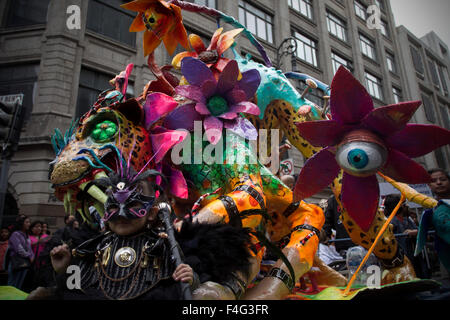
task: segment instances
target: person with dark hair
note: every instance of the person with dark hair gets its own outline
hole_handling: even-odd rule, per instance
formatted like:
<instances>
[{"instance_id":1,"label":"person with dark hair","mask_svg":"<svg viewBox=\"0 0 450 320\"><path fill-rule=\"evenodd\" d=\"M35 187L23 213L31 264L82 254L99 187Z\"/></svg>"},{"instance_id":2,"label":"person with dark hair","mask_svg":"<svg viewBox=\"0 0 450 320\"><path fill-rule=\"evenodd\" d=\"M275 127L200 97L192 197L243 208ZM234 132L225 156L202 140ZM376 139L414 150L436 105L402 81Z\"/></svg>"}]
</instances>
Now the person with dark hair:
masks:
<instances>
[{"instance_id":1,"label":"person with dark hair","mask_svg":"<svg viewBox=\"0 0 450 320\"><path fill-rule=\"evenodd\" d=\"M8 286L13 286L19 289L22 288L25 278L33 262L35 257L31 247L31 242L28 235L31 223L29 218L24 215L20 215L16 221L15 230L10 237L8 247Z\"/></svg>"},{"instance_id":2,"label":"person with dark hair","mask_svg":"<svg viewBox=\"0 0 450 320\"><path fill-rule=\"evenodd\" d=\"M42 232L41 232L43 236L45 234L49 236L51 235L51 233L48 228L48 223L44 222L42 224Z\"/></svg>"},{"instance_id":3,"label":"person with dark hair","mask_svg":"<svg viewBox=\"0 0 450 320\"><path fill-rule=\"evenodd\" d=\"M448 173L444 170L442 169L433 169L428 171L430 175L431 179L429 186L432 191L435 195L437 200L446 199L450 199L450 177Z\"/></svg>"},{"instance_id":4,"label":"person with dark hair","mask_svg":"<svg viewBox=\"0 0 450 320\"><path fill-rule=\"evenodd\" d=\"M450 274L450 181L449 174L443 169L438 168L428 171L431 177L431 181L428 185L438 201L438 204L432 209L427 210L422 214L419 230L415 255L419 255L426 245L427 236L430 229L435 229L435 248L438 254L440 261L447 271L447 278Z\"/></svg>"},{"instance_id":5,"label":"person with dark hair","mask_svg":"<svg viewBox=\"0 0 450 320\"><path fill-rule=\"evenodd\" d=\"M29 236L31 241L31 245L35 258L32 269L33 273L32 286L35 287L38 282L40 275L40 270L42 265L45 264L45 260L41 256L47 242L51 238L46 234L42 234L42 221L34 221L30 227Z\"/></svg>"},{"instance_id":6,"label":"person with dark hair","mask_svg":"<svg viewBox=\"0 0 450 320\"><path fill-rule=\"evenodd\" d=\"M323 228L328 238L331 238L333 228L336 232L335 240L347 238L350 238L341 220L340 221L341 210L336 200L334 195L328 199L328 203L325 212L325 222ZM341 256L345 256L345 252L349 248L353 246L353 242L350 240L346 241L339 241L335 243L336 250Z\"/></svg>"},{"instance_id":7,"label":"person with dark hair","mask_svg":"<svg viewBox=\"0 0 450 320\"><path fill-rule=\"evenodd\" d=\"M418 232L418 228L414 221L410 216L410 212L406 203L403 203L391 223L394 229L393 230L394 234L403 234L403 236L397 238L398 244L412 263L416 273L419 278L430 278L431 276L430 271L426 264L425 260L421 257L415 257L414 255L416 239ZM388 217L398 204L401 198L400 195L387 195L384 201L384 214Z\"/></svg>"}]
</instances>

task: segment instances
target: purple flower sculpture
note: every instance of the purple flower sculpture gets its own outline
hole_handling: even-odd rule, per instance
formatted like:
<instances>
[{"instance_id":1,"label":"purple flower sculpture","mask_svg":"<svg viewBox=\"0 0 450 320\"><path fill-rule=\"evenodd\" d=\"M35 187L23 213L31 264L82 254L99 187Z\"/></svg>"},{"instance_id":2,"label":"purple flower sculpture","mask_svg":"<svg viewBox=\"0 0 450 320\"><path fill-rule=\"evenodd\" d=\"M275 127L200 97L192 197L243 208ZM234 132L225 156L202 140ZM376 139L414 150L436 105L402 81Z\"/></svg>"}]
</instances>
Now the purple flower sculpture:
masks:
<instances>
[{"instance_id":1,"label":"purple flower sculpture","mask_svg":"<svg viewBox=\"0 0 450 320\"><path fill-rule=\"evenodd\" d=\"M374 109L373 102L366 90L352 75L346 68L340 67L332 81L330 103L332 120L296 123L300 134L313 145L324 148L307 161L299 176L294 192L295 201L307 198L327 187L338 175L344 169L341 194L343 206L355 222L365 231L369 229L377 210L379 201L379 187L376 175L378 171L397 181L410 184L427 183L430 178L425 169L411 159L424 155L439 147L450 143L450 131L433 125L407 124L421 103L420 101L406 102Z\"/></svg>"},{"instance_id":2,"label":"purple flower sculpture","mask_svg":"<svg viewBox=\"0 0 450 320\"><path fill-rule=\"evenodd\" d=\"M238 82L239 70L236 60L231 60L220 74L217 81L212 72L205 63L197 59L191 57L187 57L182 60L181 69L183 75L189 84L176 87L175 90L178 95L188 98L194 102L191 107L184 110L187 119L194 119L200 115L209 142L215 145L218 143L222 135L223 128L227 129L250 140L255 140L257 137L257 132L253 125L246 119L238 115L240 113L247 113L253 115L259 115L260 111L259 107L253 103L248 101L253 98L260 83L261 78L257 70L252 70L242 73L242 78ZM191 129L192 124L190 123L185 125Z\"/></svg>"}]
</instances>

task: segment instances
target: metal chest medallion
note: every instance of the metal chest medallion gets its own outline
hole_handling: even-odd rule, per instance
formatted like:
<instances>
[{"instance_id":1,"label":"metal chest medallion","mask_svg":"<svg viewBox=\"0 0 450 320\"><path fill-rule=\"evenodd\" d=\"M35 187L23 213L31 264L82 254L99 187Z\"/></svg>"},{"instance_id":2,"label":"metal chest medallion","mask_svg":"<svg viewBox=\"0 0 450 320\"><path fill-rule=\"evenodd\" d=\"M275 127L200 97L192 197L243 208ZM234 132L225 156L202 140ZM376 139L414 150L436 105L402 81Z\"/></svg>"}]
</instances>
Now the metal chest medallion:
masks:
<instances>
[{"instance_id":1,"label":"metal chest medallion","mask_svg":"<svg viewBox=\"0 0 450 320\"><path fill-rule=\"evenodd\" d=\"M131 266L135 261L137 256L136 252L133 248L129 247L123 247L118 250L115 254L114 259L115 263L120 267L124 267L123 268Z\"/></svg>"}]
</instances>

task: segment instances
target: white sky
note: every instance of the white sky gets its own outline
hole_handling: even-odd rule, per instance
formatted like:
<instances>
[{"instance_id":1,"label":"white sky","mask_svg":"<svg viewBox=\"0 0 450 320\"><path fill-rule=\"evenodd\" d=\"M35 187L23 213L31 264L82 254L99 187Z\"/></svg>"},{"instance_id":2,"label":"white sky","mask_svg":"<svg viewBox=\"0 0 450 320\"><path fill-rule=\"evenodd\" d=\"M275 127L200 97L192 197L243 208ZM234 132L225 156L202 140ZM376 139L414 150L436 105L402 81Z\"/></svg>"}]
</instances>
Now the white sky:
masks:
<instances>
[{"instance_id":1,"label":"white sky","mask_svg":"<svg viewBox=\"0 0 450 320\"><path fill-rule=\"evenodd\" d=\"M450 48L450 0L390 0L391 6L394 16L395 21L397 26L403 25L419 38L431 31L434 31Z\"/></svg>"}]
</instances>

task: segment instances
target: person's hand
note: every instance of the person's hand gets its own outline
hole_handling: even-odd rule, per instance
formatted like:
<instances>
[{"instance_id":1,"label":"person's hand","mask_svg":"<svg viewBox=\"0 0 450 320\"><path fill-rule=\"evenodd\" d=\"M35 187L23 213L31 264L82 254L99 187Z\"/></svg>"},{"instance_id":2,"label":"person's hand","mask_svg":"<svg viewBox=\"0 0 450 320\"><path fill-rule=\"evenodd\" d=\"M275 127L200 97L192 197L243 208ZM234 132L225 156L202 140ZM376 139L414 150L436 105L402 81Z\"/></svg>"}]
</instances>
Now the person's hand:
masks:
<instances>
[{"instance_id":1,"label":"person's hand","mask_svg":"<svg viewBox=\"0 0 450 320\"><path fill-rule=\"evenodd\" d=\"M69 248L66 244L55 247L50 252L50 253L52 265L57 274L65 271L69 265L71 260L71 254L69 250Z\"/></svg>"},{"instance_id":2,"label":"person's hand","mask_svg":"<svg viewBox=\"0 0 450 320\"><path fill-rule=\"evenodd\" d=\"M290 144L286 143L280 146L279 147L279 152L280 154L292 148L292 146Z\"/></svg>"},{"instance_id":3,"label":"person's hand","mask_svg":"<svg viewBox=\"0 0 450 320\"><path fill-rule=\"evenodd\" d=\"M179 281L187 283L189 283L189 285L192 285L194 276L193 270L189 265L185 264L180 264L178 266L173 274L173 277L175 281Z\"/></svg>"},{"instance_id":4,"label":"person's hand","mask_svg":"<svg viewBox=\"0 0 450 320\"><path fill-rule=\"evenodd\" d=\"M411 230L412 229L408 229L403 232L409 236L409 237L413 237L417 236L418 232L418 230L417 229Z\"/></svg>"}]
</instances>

